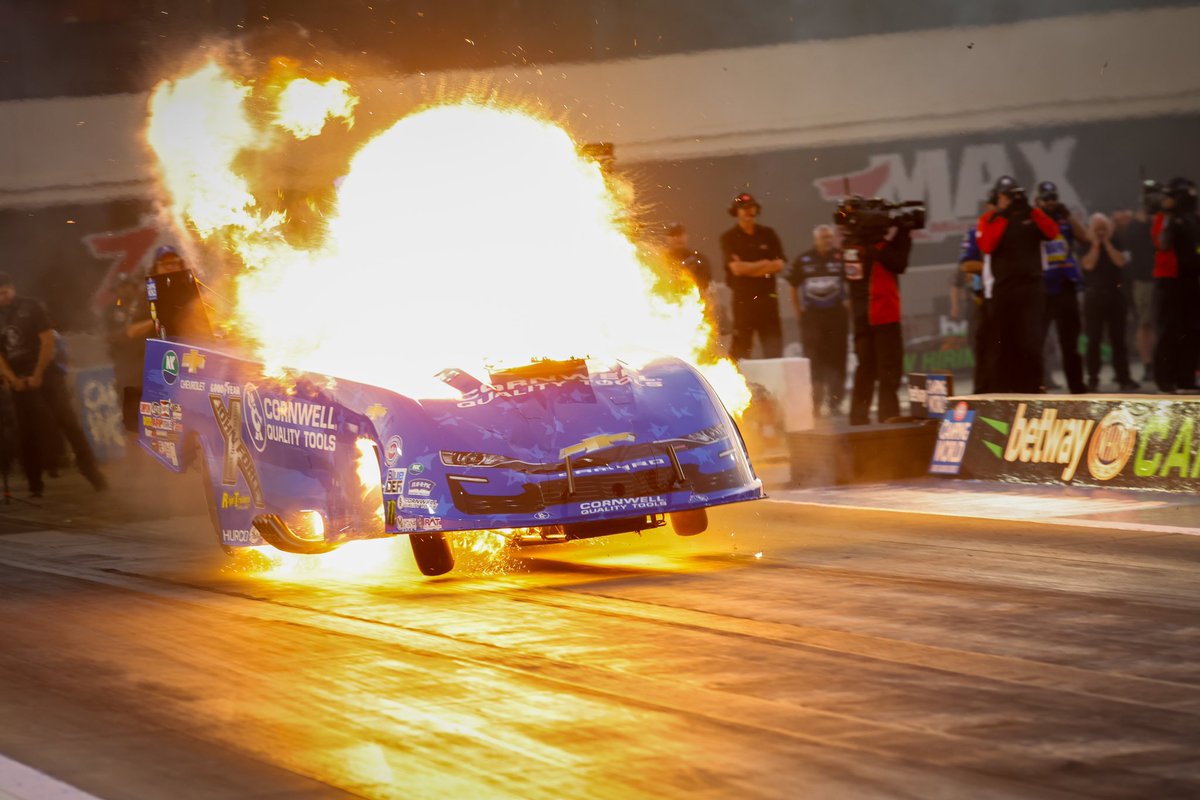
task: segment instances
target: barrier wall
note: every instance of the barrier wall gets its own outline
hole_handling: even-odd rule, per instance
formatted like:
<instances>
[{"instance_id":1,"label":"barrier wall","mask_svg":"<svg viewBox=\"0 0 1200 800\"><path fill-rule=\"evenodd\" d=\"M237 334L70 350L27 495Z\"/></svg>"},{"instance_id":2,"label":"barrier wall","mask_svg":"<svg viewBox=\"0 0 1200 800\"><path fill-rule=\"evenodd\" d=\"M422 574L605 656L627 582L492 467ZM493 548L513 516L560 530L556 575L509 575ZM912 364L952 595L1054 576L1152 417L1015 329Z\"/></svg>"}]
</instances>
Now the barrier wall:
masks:
<instances>
[{"instance_id":1,"label":"barrier wall","mask_svg":"<svg viewBox=\"0 0 1200 800\"><path fill-rule=\"evenodd\" d=\"M1200 417L1200 397L1110 396L1097 395L1075 396L1026 395L953 397L947 414L941 424L928 473L935 475L996 480L1019 483L1132 488L1194 493L1200 490L1200 439L1197 428Z\"/></svg>"}]
</instances>

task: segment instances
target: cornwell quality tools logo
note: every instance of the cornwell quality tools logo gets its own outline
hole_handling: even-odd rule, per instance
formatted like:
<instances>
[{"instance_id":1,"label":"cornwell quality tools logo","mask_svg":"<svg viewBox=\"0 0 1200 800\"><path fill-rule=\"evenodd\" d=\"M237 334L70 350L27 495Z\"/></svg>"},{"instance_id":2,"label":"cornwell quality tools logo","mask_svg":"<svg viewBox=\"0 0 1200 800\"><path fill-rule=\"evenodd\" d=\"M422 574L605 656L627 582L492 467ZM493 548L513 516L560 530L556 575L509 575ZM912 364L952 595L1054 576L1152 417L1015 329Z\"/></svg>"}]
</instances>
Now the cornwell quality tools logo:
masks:
<instances>
[{"instance_id":1,"label":"cornwell quality tools logo","mask_svg":"<svg viewBox=\"0 0 1200 800\"><path fill-rule=\"evenodd\" d=\"M218 395L210 395L210 405L224 442L224 456L221 483L226 486L236 486L239 471L246 480L254 506L258 508L266 507L261 483L249 449L242 438L242 399L238 397L229 399L227 407L225 399Z\"/></svg>"}]
</instances>

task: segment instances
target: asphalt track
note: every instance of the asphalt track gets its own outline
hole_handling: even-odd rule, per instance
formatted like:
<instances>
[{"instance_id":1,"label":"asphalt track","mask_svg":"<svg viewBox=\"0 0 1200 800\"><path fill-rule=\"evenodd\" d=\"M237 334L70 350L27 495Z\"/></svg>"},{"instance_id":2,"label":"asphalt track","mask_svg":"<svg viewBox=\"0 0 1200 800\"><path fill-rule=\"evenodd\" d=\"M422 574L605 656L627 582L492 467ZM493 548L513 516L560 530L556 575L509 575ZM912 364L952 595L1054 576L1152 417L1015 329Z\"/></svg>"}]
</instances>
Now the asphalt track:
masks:
<instances>
[{"instance_id":1,"label":"asphalt track","mask_svg":"<svg viewBox=\"0 0 1200 800\"><path fill-rule=\"evenodd\" d=\"M403 546L369 555L368 571L336 561L313 571L263 573L229 563L215 546L191 475L172 480L122 469L109 495L95 495L74 475L53 482L41 509L15 503L0 511L0 798L317 798L351 796L411 798L910 797L919 798L1200 797L1200 580L1200 537L1130 526L1042 524L765 501L717 510L708 533L687 540L663 532L533 550L499 564L478 555L444 579L421 578Z\"/></svg>"}]
</instances>

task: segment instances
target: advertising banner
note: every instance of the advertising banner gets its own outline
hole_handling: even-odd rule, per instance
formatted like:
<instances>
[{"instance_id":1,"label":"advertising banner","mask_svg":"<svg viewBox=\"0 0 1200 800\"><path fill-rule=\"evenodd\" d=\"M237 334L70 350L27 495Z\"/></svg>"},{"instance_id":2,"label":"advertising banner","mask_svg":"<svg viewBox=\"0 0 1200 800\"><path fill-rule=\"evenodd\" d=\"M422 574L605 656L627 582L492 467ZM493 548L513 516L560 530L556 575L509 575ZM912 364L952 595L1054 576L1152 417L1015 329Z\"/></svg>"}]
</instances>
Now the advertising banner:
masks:
<instances>
[{"instance_id":1,"label":"advertising banner","mask_svg":"<svg viewBox=\"0 0 1200 800\"><path fill-rule=\"evenodd\" d=\"M941 425L929 473L1021 483L1098 486L1189 492L1200 491L1200 461L1197 419L1200 415L1200 398L1092 398L1033 396L989 398L981 397L953 398Z\"/></svg>"},{"instance_id":2,"label":"advertising banner","mask_svg":"<svg viewBox=\"0 0 1200 800\"><path fill-rule=\"evenodd\" d=\"M114 373L110 365L100 367L77 370L73 373L76 398L80 413L80 423L98 461L107 462L121 458L125 452L125 432L123 427L121 404L114 385Z\"/></svg>"}]
</instances>

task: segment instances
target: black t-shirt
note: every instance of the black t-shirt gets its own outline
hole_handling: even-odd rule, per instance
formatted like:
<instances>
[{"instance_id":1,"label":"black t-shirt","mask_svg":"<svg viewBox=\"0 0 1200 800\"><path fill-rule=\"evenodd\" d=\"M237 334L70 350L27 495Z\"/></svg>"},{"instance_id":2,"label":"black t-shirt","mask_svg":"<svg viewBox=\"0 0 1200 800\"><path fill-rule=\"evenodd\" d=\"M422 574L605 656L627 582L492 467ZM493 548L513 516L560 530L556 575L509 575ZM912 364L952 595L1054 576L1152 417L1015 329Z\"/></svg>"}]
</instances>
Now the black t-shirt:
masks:
<instances>
[{"instance_id":1,"label":"black t-shirt","mask_svg":"<svg viewBox=\"0 0 1200 800\"><path fill-rule=\"evenodd\" d=\"M725 268L726 282L733 293L735 301L748 300L764 296L776 297L776 276L736 276L729 270L729 263L735 254L742 261L753 262L763 260L784 260L783 249L779 238L773 229L757 224L752 234L745 233L740 226L735 226L721 235L720 241Z\"/></svg>"},{"instance_id":2,"label":"black t-shirt","mask_svg":"<svg viewBox=\"0 0 1200 800\"><path fill-rule=\"evenodd\" d=\"M40 347L40 334L53 328L43 304L35 298L17 297L8 306L0 308L0 350L14 373L21 378L32 375L36 366Z\"/></svg>"},{"instance_id":3,"label":"black t-shirt","mask_svg":"<svg viewBox=\"0 0 1200 800\"><path fill-rule=\"evenodd\" d=\"M1151 226L1149 221L1140 221L1134 218L1124 229L1120 234L1129 255L1129 262L1125 268L1127 276L1132 280L1149 281L1153 280L1153 271L1155 259L1155 250L1151 232Z\"/></svg>"},{"instance_id":4,"label":"black t-shirt","mask_svg":"<svg viewBox=\"0 0 1200 800\"><path fill-rule=\"evenodd\" d=\"M1123 268L1116 265L1111 258L1106 248L1101 244L1099 248L1099 254L1095 267L1091 270L1084 270L1085 290L1120 290L1124 277ZM1112 247L1120 253L1124 249L1124 245L1119 237L1114 234L1112 238ZM1080 247L1080 254L1090 252L1090 246Z\"/></svg>"},{"instance_id":5,"label":"black t-shirt","mask_svg":"<svg viewBox=\"0 0 1200 800\"><path fill-rule=\"evenodd\" d=\"M834 308L840 307L848 297L841 249L836 248L823 255L813 248L806 251L794 260L784 277L793 286L797 288L803 310Z\"/></svg>"}]
</instances>

